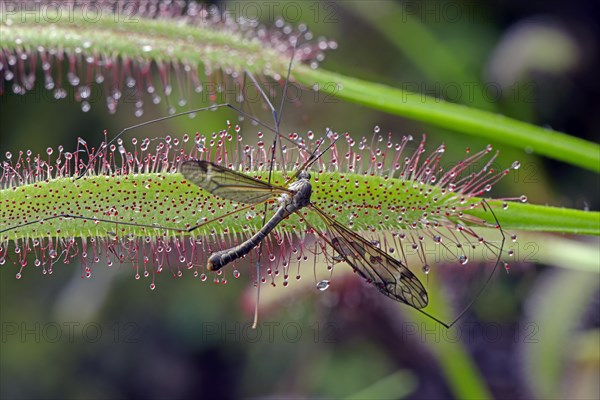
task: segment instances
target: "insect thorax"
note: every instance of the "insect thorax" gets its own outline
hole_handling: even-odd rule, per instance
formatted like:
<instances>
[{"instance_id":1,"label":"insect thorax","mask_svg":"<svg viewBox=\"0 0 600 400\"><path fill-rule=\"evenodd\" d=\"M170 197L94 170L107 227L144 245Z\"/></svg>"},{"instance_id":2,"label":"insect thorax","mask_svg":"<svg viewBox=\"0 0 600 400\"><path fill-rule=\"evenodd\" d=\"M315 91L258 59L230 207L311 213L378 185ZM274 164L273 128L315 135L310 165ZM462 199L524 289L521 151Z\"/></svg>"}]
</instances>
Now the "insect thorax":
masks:
<instances>
[{"instance_id":1,"label":"insect thorax","mask_svg":"<svg viewBox=\"0 0 600 400\"><path fill-rule=\"evenodd\" d=\"M292 183L289 187L290 190L295 192L295 193L291 200L291 204L298 209L306 206L310 204L310 199L312 192L312 186L309 179L304 178L300 178Z\"/></svg>"}]
</instances>

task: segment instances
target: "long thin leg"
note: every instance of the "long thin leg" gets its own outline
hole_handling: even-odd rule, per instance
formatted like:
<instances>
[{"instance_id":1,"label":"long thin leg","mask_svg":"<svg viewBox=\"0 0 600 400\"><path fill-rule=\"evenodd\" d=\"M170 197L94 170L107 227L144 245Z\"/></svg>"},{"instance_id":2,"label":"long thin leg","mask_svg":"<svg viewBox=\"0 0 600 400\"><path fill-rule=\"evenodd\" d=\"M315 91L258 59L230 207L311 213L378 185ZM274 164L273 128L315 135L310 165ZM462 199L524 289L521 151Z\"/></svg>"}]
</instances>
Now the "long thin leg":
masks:
<instances>
[{"instance_id":1,"label":"long thin leg","mask_svg":"<svg viewBox=\"0 0 600 400\"><path fill-rule=\"evenodd\" d=\"M286 97L289 79L294 58L297 40L294 40L292 56L291 56L286 79L282 95L282 99L280 105L280 111L279 116L273 106L253 75L248 71L245 72L253 82L270 108L272 113L275 124L275 136L273 141L270 168L268 178L268 183L271 184L272 173L277 145L280 140L280 125L283 107ZM252 328L256 329L258 322L258 311L260 296L260 262L262 251L262 242L261 240L258 250L258 257L256 263L256 277L257 287L255 313ZM282 145L279 143L282 171L284 176L286 176L285 165L285 160ZM263 227L266 223L266 204L265 206L265 213L263 219Z\"/></svg>"},{"instance_id":2,"label":"long thin leg","mask_svg":"<svg viewBox=\"0 0 600 400\"><path fill-rule=\"evenodd\" d=\"M254 204L250 204L246 205L214 218L203 222L186 230L187 232L191 232L198 228L199 228L209 223L214 222L223 218L254 207L258 206L263 203L265 203L265 207L267 207L269 202L272 200L270 199L263 202L256 203ZM263 225L264 227L264 222Z\"/></svg>"},{"instance_id":3,"label":"long thin leg","mask_svg":"<svg viewBox=\"0 0 600 400\"><path fill-rule=\"evenodd\" d=\"M78 215L68 214L58 214L58 215L47 217L21 224L17 226L11 227L0 231L2 233L12 230L35 224L41 223L52 220L62 218L78 219L96 222L108 223L129 226L154 229L161 229L185 233L186 229L157 226L149 224L140 224L131 222L117 221L107 219L91 217L86 217Z\"/></svg>"},{"instance_id":4,"label":"long thin leg","mask_svg":"<svg viewBox=\"0 0 600 400\"><path fill-rule=\"evenodd\" d=\"M143 228L163 230L167 230L180 233L189 233L201 227L231 215L244 211L244 210L258 206L263 203L268 203L272 201L271 199L259 203L246 205L214 218L205 221L199 224L189 228L180 228L168 227L151 224L143 224L131 222L121 221L92 217L87 217L79 215L69 214L64 213L39 219L1 230L0 229L0 234L6 232L27 226L37 224L56 219L64 218L85 220L97 223L106 223Z\"/></svg>"},{"instance_id":5,"label":"long thin leg","mask_svg":"<svg viewBox=\"0 0 600 400\"><path fill-rule=\"evenodd\" d=\"M276 112L272 104L252 74L246 70L246 73L253 82L259 91L259 92L268 105L271 110L275 124L275 133L272 147L270 167L268 177L268 183L271 184L273 165L274 167L275 154L280 134L279 131L279 125ZM258 321L258 307L260 295L260 263L262 251L262 241L260 241L258 249L258 257L255 265L257 286L257 295L254 319L252 328L256 329ZM263 219L263 227L266 223L266 213L267 209L265 205L265 213ZM284 163L282 157L282 166ZM284 174L285 176L285 169L283 169Z\"/></svg>"},{"instance_id":6,"label":"long thin leg","mask_svg":"<svg viewBox=\"0 0 600 400\"><path fill-rule=\"evenodd\" d=\"M229 103L224 103L195 109L163 117L158 118L127 127L122 130L106 144L102 144L100 147L88 162L88 166L84 170L80 172L77 178L78 179L85 175L95 160L101 153L125 133L134 129L149 125L155 123L186 115L209 110L214 110L219 108L226 107L231 109L255 122L264 128L274 133L279 137L278 129L268 125L252 115L245 112L239 108Z\"/></svg>"},{"instance_id":7,"label":"long thin leg","mask_svg":"<svg viewBox=\"0 0 600 400\"><path fill-rule=\"evenodd\" d=\"M472 300L468 304L455 318L451 323L446 323L424 311L419 307L411 306L415 309L448 329L455 325L458 320L467 312L483 293L491 281L500 262L505 241L505 235L494 212L485 199L482 199L483 209L491 211L496 223L496 228L500 229L502 238L502 242L499 248L498 256L492 272ZM333 240L329 238L311 224L297 212L303 219L308 226L328 244L334 249L339 248L334 245ZM315 205L310 205L322 217L323 221L327 224L337 225L336 231L348 231L343 227L333 220L329 218L325 218L324 212ZM365 249L372 247L376 253L382 254L367 241L360 241L360 238L356 235L361 247ZM356 269L355 264L349 260L347 256L337 251L345 260ZM362 275L372 278L374 276L367 274ZM371 256L371 258L377 259L378 257ZM349 248L355 247L350 244ZM407 301L404 302L410 305ZM390 257L386 255L384 257Z\"/></svg>"}]
</instances>

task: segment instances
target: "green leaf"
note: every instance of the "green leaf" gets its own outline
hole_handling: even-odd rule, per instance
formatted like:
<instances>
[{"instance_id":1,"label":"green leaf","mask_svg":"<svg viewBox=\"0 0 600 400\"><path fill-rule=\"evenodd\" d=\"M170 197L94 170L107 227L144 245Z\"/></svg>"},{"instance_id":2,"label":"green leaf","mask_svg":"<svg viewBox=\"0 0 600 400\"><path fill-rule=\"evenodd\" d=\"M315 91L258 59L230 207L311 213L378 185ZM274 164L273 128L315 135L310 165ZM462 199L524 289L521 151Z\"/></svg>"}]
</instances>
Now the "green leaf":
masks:
<instances>
[{"instance_id":1,"label":"green leaf","mask_svg":"<svg viewBox=\"0 0 600 400\"><path fill-rule=\"evenodd\" d=\"M74 14L73 20L65 18L51 19L47 16L23 15L17 13L1 16L1 26L0 47L10 52L19 52L24 49L33 50L39 47L52 48L85 55L104 54L117 55L124 59L139 60L153 60L159 64L165 62L204 65L209 69L219 68L234 71L240 75L246 68L255 73L273 76L286 75L289 56L264 45L258 40L245 38L242 33L205 26L191 26L167 20L153 20L136 17L135 23L126 23L108 15L91 23ZM465 134L477 136L559 160L600 173L600 145L559 132L539 127L500 115L415 93L322 70L315 70L300 64L294 68L293 75L297 81L309 87L317 87L324 92L368 107L417 120Z\"/></svg>"},{"instance_id":2,"label":"green leaf","mask_svg":"<svg viewBox=\"0 0 600 400\"><path fill-rule=\"evenodd\" d=\"M91 176L81 179L63 178L0 190L6 215L0 224L0 230L7 230L19 224L41 220L47 220L4 232L3 236L11 239L57 237L123 236L127 235L140 236L153 235L163 227L176 230L167 232L174 235L180 230L233 212L241 206L218 198L187 182L180 174L133 174L122 176ZM434 204L435 192L440 189L431 185L434 195L418 198L424 185L417 186L414 190L389 196L390 189L402 187L405 181L375 176L344 174L344 180L336 173L323 173L318 175L318 184L314 184L312 200L342 222L350 220L354 205L360 205L365 210L393 210L393 205L417 201L420 205ZM512 229L600 235L600 213L516 203L509 203L505 210L501 202L493 201L492 205L503 229ZM406 210L403 224L396 222L397 212L364 212L356 222L361 227L373 226L380 230L405 227L406 221L418 221L420 211ZM253 232L260 228L263 220L254 213L251 218L223 217L223 223L210 223L194 232L195 235L204 235L214 231L222 234L226 228L229 232ZM479 202L473 197L465 207L465 213L493 222L491 215L478 207L472 209L467 205ZM293 233L302 223L294 215L278 229ZM69 218L49 220L48 217L60 214L83 216L97 221ZM438 198L438 205L447 204L453 198L458 199L457 195ZM274 174L274 184L285 184L281 174ZM321 220L308 216L308 221L315 226L322 226ZM198 211L201 203L203 211ZM342 208L339 204L349 205ZM381 225L382 220L389 221Z\"/></svg>"}]
</instances>

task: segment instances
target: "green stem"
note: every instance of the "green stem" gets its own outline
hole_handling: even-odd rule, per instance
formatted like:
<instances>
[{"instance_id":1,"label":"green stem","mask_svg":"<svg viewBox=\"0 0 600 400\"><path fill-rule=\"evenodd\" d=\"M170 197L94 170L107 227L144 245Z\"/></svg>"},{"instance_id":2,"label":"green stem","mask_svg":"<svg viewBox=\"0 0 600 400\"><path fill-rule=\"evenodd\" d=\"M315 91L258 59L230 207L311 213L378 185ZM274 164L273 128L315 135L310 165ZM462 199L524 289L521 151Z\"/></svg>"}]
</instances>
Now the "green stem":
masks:
<instances>
[{"instance_id":1,"label":"green stem","mask_svg":"<svg viewBox=\"0 0 600 400\"><path fill-rule=\"evenodd\" d=\"M19 221L34 221L58 214L74 214L73 209L90 209L86 217L112 220L110 208L119 210L117 221L182 229L186 223L197 224L200 217L215 218L209 211L204 215L196 214L196 207L171 207L168 213L163 213L161 207L140 212L130 205L145 199L154 199L159 204L170 204L173 199L196 199L210 210L209 203L223 215L235 210L232 204L220 204L218 199L197 187L184 184L181 174L134 174L136 175L91 177L74 181L70 177L0 190L0 196L5 204L7 219L0 222L0 230L9 229ZM365 210L388 210L399 198L387 196L390 187L401 187L403 181L375 176L345 174L345 180L339 179L339 174L323 173L318 175L319 185L314 186L312 200L326 211L337 216L340 221L348 221L354 204L363 206ZM600 213L508 202L508 209L503 209L501 201L489 201L503 229L557 232L576 234L600 235ZM116 229L112 223L94 223L71 219L62 221L54 220L43 225L35 224L6 232L9 238L60 236L65 237L107 236ZM244 232L243 225L251 226L251 231L260 228L262 219L254 218L250 221L228 218L226 224L212 223L194 232L198 235L208 234L213 229L222 234L226 227L231 232ZM380 215L375 212L363 213L355 228L373 226L381 230L398 228L395 219L398 214L395 210L391 215ZM471 209L465 203L465 213L492 222L490 214L479 207ZM142 237L147 234L145 229L132 226L121 226L125 233ZM420 214L408 210L404 216L407 221L417 221ZM281 230L294 231L294 224L282 224ZM320 219L307 217L314 226L321 226ZM274 182L283 183L282 175L275 173ZM38 199L34 211L30 207L30 199ZM428 202L413 195L405 194L416 201ZM390 217L386 226L380 223L384 216ZM96 199L103 199L102 206L94 205ZM354 185L355 180L362 183L358 189ZM335 193L335 202L332 203L331 193ZM469 203L480 201L474 197ZM339 203L348 205L340 208Z\"/></svg>"},{"instance_id":2,"label":"green stem","mask_svg":"<svg viewBox=\"0 0 600 400\"><path fill-rule=\"evenodd\" d=\"M295 76L299 82L311 87L317 84L321 91L351 102L455 131L488 139L494 142L516 147L600 173L600 145L560 132L554 131L516 120L497 114L448 102L421 94L362 80L323 70L314 70L304 67L296 67Z\"/></svg>"},{"instance_id":3,"label":"green stem","mask_svg":"<svg viewBox=\"0 0 600 400\"><path fill-rule=\"evenodd\" d=\"M507 212L496 213L501 226L506 229L513 230L520 230L550 232L555 232L586 235L600 235L600 213L596 212L520 203L509 202ZM479 207L471 210L464 212L483 219L489 219L489 214ZM496 209L500 209L503 203L499 201L489 201L490 205Z\"/></svg>"}]
</instances>

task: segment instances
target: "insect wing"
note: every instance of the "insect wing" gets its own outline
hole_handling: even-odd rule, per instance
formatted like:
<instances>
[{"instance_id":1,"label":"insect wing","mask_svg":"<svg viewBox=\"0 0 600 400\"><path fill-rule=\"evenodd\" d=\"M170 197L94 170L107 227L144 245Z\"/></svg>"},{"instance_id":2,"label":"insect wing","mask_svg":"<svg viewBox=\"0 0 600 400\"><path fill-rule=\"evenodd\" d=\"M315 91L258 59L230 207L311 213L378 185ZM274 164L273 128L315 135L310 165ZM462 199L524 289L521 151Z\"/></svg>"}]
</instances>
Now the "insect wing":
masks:
<instances>
[{"instance_id":1,"label":"insect wing","mask_svg":"<svg viewBox=\"0 0 600 400\"><path fill-rule=\"evenodd\" d=\"M180 167L180 171L186 179L207 191L217 196L240 203L251 204L257 204L265 201L274 196L285 193L292 194L292 192L282 187L274 186L262 181L223 167L207 161L197 160L189 160L182 163Z\"/></svg>"},{"instance_id":2,"label":"insect wing","mask_svg":"<svg viewBox=\"0 0 600 400\"><path fill-rule=\"evenodd\" d=\"M404 265L381 250L375 247L368 241L346 228L331 218L320 209L313 205L312 207L326 223L330 238L328 242L335 250L358 273L377 287L379 291L389 297L418 309L424 308L428 303L428 296L424 287L418 278Z\"/></svg>"}]
</instances>

